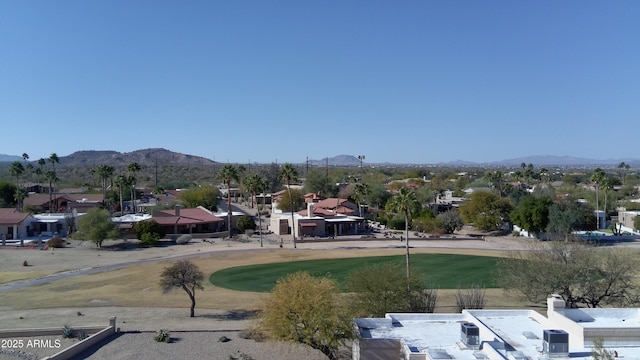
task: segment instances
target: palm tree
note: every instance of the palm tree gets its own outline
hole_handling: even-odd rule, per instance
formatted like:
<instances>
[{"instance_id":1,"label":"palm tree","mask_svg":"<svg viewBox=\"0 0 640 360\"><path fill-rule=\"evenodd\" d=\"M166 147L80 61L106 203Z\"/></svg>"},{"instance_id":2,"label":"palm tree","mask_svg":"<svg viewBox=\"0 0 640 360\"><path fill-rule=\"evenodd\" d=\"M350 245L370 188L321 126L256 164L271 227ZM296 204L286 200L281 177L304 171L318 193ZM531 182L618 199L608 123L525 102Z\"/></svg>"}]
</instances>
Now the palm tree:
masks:
<instances>
[{"instance_id":1,"label":"palm tree","mask_svg":"<svg viewBox=\"0 0 640 360\"><path fill-rule=\"evenodd\" d=\"M266 189L267 185L265 179L256 174L254 174L245 178L243 181L245 187L251 194L251 205L253 209L253 201L257 193L262 192ZM259 222L260 236L260 246L263 247L263 239L262 230L261 215L259 207L257 213Z\"/></svg>"},{"instance_id":2,"label":"palm tree","mask_svg":"<svg viewBox=\"0 0 640 360\"><path fill-rule=\"evenodd\" d=\"M227 188L227 201L228 209L227 207L228 223L227 221L228 229L228 237L231 238L232 236L231 220L232 216L231 201L231 185L232 181L239 181L239 172L238 168L230 164L226 164L222 168L218 178L223 181Z\"/></svg>"},{"instance_id":3,"label":"palm tree","mask_svg":"<svg viewBox=\"0 0 640 360\"><path fill-rule=\"evenodd\" d=\"M296 243L296 239L294 217L294 211L293 198L291 194L291 183L298 181L298 173L294 166L290 163L285 163L280 170L280 178L286 182L290 202L291 214L291 226L293 238L293 245L295 249L297 247Z\"/></svg>"},{"instance_id":4,"label":"palm tree","mask_svg":"<svg viewBox=\"0 0 640 360\"><path fill-rule=\"evenodd\" d=\"M498 170L494 172L488 171L484 174L483 178L489 182L490 187L491 187L497 190L501 197L502 195L502 186L503 176L502 171Z\"/></svg>"},{"instance_id":5,"label":"palm tree","mask_svg":"<svg viewBox=\"0 0 640 360\"><path fill-rule=\"evenodd\" d=\"M362 205L365 201L365 198L370 194L371 190L369 185L365 183L358 183L354 185L352 196L356 202L358 206L359 216L361 217L363 216L362 211Z\"/></svg>"},{"instance_id":6,"label":"palm tree","mask_svg":"<svg viewBox=\"0 0 640 360\"><path fill-rule=\"evenodd\" d=\"M28 162L29 156L27 153L23 153L22 155L24 168L25 170L25 175L28 175L33 170L33 166L32 164Z\"/></svg>"},{"instance_id":7,"label":"palm tree","mask_svg":"<svg viewBox=\"0 0 640 360\"><path fill-rule=\"evenodd\" d=\"M51 153L49 159L48 157L48 161L52 164L52 168L55 173L55 164L58 163L59 163L59 158L56 153Z\"/></svg>"},{"instance_id":8,"label":"palm tree","mask_svg":"<svg viewBox=\"0 0 640 360\"><path fill-rule=\"evenodd\" d=\"M101 164L102 165L99 165L95 171L96 175L101 179L103 197L103 201L107 202L106 201L107 180L111 178L114 175L115 169L113 166Z\"/></svg>"},{"instance_id":9,"label":"palm tree","mask_svg":"<svg viewBox=\"0 0 640 360\"><path fill-rule=\"evenodd\" d=\"M47 159L50 164L51 162L52 168L52 174L51 174L46 178L50 181L49 182L50 208L49 209L51 212L52 198L52 185L55 186L55 185L59 180L56 173L55 168L55 164L59 162L59 158L56 153L51 153L48 159Z\"/></svg>"},{"instance_id":10,"label":"palm tree","mask_svg":"<svg viewBox=\"0 0 640 360\"><path fill-rule=\"evenodd\" d=\"M599 188L604 182L606 178L606 173L599 167L594 170L594 172L591 177L591 181L595 183L596 197L596 220L597 226L596 230L600 229L599 203Z\"/></svg>"},{"instance_id":11,"label":"palm tree","mask_svg":"<svg viewBox=\"0 0 640 360\"><path fill-rule=\"evenodd\" d=\"M140 165L136 162L131 162L127 167L128 172L132 174L130 178L131 182L131 197L133 212L134 214L137 213L137 208L135 202L135 188L136 182L135 173L141 170L142 169Z\"/></svg>"},{"instance_id":12,"label":"palm tree","mask_svg":"<svg viewBox=\"0 0 640 360\"><path fill-rule=\"evenodd\" d=\"M120 212L121 216L124 215L123 202L124 189L129 187L131 184L131 178L125 175L118 175L115 180L114 183L115 185L118 189L119 200L120 206Z\"/></svg>"},{"instance_id":13,"label":"palm tree","mask_svg":"<svg viewBox=\"0 0 640 360\"><path fill-rule=\"evenodd\" d=\"M625 163L626 162L621 162L618 166L619 169L623 170L623 185L626 185L626 174L629 169L630 169L630 165Z\"/></svg>"},{"instance_id":14,"label":"palm tree","mask_svg":"<svg viewBox=\"0 0 640 360\"><path fill-rule=\"evenodd\" d=\"M406 188L401 188L399 192L390 199L387 206L390 211L397 214L402 213L404 216L405 222L406 244L405 243L406 251L406 274L408 281L410 277L410 264L409 241L409 225L413 214L420 206L415 193Z\"/></svg>"},{"instance_id":15,"label":"palm tree","mask_svg":"<svg viewBox=\"0 0 640 360\"><path fill-rule=\"evenodd\" d=\"M14 194L14 198L16 201L18 210L22 210L23 204L23 200L28 197L28 194L25 188L17 188Z\"/></svg>"},{"instance_id":16,"label":"palm tree","mask_svg":"<svg viewBox=\"0 0 640 360\"><path fill-rule=\"evenodd\" d=\"M43 180L42 177L44 174L44 166L46 165L46 161L44 158L40 158L37 163L38 163L38 169L35 171L38 176L38 182L40 186Z\"/></svg>"},{"instance_id":17,"label":"palm tree","mask_svg":"<svg viewBox=\"0 0 640 360\"><path fill-rule=\"evenodd\" d=\"M24 173L25 169L22 164L22 163L18 161L15 161L11 163L9 170L10 174L16 177L16 188L20 188L20 184L19 180L21 175Z\"/></svg>"},{"instance_id":18,"label":"palm tree","mask_svg":"<svg viewBox=\"0 0 640 360\"><path fill-rule=\"evenodd\" d=\"M53 203L52 195L53 196L52 190L53 186L52 184L58 181L59 181L54 170L47 170L44 175L45 179L48 181L49 185L48 189L49 195L49 213L53 212L52 211Z\"/></svg>"}]
</instances>

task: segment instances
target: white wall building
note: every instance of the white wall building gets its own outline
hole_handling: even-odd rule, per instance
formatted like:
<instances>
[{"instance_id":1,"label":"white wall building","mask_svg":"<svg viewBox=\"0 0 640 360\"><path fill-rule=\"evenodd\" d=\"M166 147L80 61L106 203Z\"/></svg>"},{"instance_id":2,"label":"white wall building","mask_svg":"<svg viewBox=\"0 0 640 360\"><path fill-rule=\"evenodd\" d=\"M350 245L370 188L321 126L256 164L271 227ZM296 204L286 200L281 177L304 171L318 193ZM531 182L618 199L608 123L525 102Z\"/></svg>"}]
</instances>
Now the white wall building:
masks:
<instances>
[{"instance_id":1,"label":"white wall building","mask_svg":"<svg viewBox=\"0 0 640 360\"><path fill-rule=\"evenodd\" d=\"M419 360L451 359L472 360L484 359L493 360L591 359L595 340L602 339L606 349L625 359L640 359L640 308L627 308L565 309L564 300L552 296L548 301L547 316L532 310L464 310L458 314L429 314L421 313L399 314L388 314L383 318L359 318L354 320L361 337L353 343L353 359L396 359Z\"/></svg>"}]
</instances>

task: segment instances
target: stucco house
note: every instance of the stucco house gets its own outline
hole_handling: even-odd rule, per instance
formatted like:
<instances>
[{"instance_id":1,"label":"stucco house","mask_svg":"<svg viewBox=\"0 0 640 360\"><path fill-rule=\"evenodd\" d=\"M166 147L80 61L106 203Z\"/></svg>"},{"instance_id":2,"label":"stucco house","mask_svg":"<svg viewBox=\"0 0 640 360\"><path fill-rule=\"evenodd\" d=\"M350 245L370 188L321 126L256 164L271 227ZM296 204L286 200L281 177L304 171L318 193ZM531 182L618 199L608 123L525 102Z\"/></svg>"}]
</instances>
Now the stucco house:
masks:
<instances>
[{"instance_id":1,"label":"stucco house","mask_svg":"<svg viewBox=\"0 0 640 360\"><path fill-rule=\"evenodd\" d=\"M75 210L80 213L85 213L88 209L102 205L104 201L104 198L102 194L88 194L84 193L64 194L52 194L51 198L52 204L52 209L49 209L49 203L50 199L49 194L30 194L23 202L25 207L36 209L37 211L42 212L65 212Z\"/></svg>"},{"instance_id":2,"label":"stucco house","mask_svg":"<svg viewBox=\"0 0 640 360\"><path fill-rule=\"evenodd\" d=\"M180 208L179 206L172 210L157 210L152 212L152 219L162 226L167 234L182 234L205 233L214 233L223 231L225 222L222 218L215 215L210 211L203 207L191 208Z\"/></svg>"},{"instance_id":3,"label":"stucco house","mask_svg":"<svg viewBox=\"0 0 640 360\"><path fill-rule=\"evenodd\" d=\"M292 229L298 237L310 236L311 237L320 237L350 235L361 233L366 230L366 221L363 217L354 216L355 210L350 207L348 203L356 205L343 199L334 199L329 206L333 209L328 209L322 206L324 200L316 204L310 203L307 204L307 209L301 210L293 214L293 227L291 223L292 219L291 213L272 213L269 226L270 230L277 235L291 234Z\"/></svg>"},{"instance_id":4,"label":"stucco house","mask_svg":"<svg viewBox=\"0 0 640 360\"><path fill-rule=\"evenodd\" d=\"M13 208L0 208L0 240L12 240L25 238L31 230L31 225L33 218L29 213L21 212Z\"/></svg>"}]
</instances>

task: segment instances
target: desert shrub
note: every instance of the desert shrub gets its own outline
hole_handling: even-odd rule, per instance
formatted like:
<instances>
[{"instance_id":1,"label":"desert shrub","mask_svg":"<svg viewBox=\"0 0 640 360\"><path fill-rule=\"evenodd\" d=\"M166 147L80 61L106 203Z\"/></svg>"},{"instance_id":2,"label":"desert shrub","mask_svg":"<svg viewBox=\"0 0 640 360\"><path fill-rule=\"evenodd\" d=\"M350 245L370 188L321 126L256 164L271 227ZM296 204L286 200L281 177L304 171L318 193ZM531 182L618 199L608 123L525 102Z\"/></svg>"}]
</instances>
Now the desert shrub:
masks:
<instances>
[{"instance_id":1,"label":"desert shrub","mask_svg":"<svg viewBox=\"0 0 640 360\"><path fill-rule=\"evenodd\" d=\"M29 261L25 260L22 262L22 266L25 267L29 266L28 262Z\"/></svg>"},{"instance_id":2,"label":"desert shrub","mask_svg":"<svg viewBox=\"0 0 640 360\"><path fill-rule=\"evenodd\" d=\"M389 219L387 223L387 227L390 229L400 230L404 230L405 228L405 223L404 218L391 218L393 219Z\"/></svg>"},{"instance_id":3,"label":"desert shrub","mask_svg":"<svg viewBox=\"0 0 640 360\"><path fill-rule=\"evenodd\" d=\"M47 246L51 248L61 248L65 247L66 243L67 242L63 239L59 237L53 237L53 238L47 241Z\"/></svg>"},{"instance_id":4,"label":"desert shrub","mask_svg":"<svg viewBox=\"0 0 640 360\"><path fill-rule=\"evenodd\" d=\"M245 233L246 230L255 230L256 226L256 225L252 217L244 215L238 219L236 226L238 230L242 233Z\"/></svg>"},{"instance_id":5,"label":"desert shrub","mask_svg":"<svg viewBox=\"0 0 640 360\"><path fill-rule=\"evenodd\" d=\"M77 334L76 338L81 341L87 338L88 337L87 333L83 331L79 331Z\"/></svg>"},{"instance_id":6,"label":"desert shrub","mask_svg":"<svg viewBox=\"0 0 640 360\"><path fill-rule=\"evenodd\" d=\"M63 338L72 338L73 336L73 329L68 325L64 325L62 329L62 332Z\"/></svg>"},{"instance_id":7,"label":"desert shrub","mask_svg":"<svg viewBox=\"0 0 640 360\"><path fill-rule=\"evenodd\" d=\"M153 246L157 244L160 238L160 236L156 233L150 232L152 233L146 233L142 234L141 241L142 244L149 246Z\"/></svg>"},{"instance_id":8,"label":"desert shrub","mask_svg":"<svg viewBox=\"0 0 640 360\"><path fill-rule=\"evenodd\" d=\"M162 227L154 220L149 220L145 221L142 221L135 224L133 230L136 235L137 239L142 240L142 236L146 233L154 233L158 235L158 239L164 237L165 233Z\"/></svg>"},{"instance_id":9,"label":"desert shrub","mask_svg":"<svg viewBox=\"0 0 640 360\"><path fill-rule=\"evenodd\" d=\"M231 339L223 335L224 336L222 336L218 338L218 342L227 342L231 341Z\"/></svg>"},{"instance_id":10,"label":"desert shrub","mask_svg":"<svg viewBox=\"0 0 640 360\"><path fill-rule=\"evenodd\" d=\"M157 342L162 342L169 343L171 340L169 331L164 329L161 329L157 331L154 337L154 340Z\"/></svg>"},{"instance_id":11,"label":"desert shrub","mask_svg":"<svg viewBox=\"0 0 640 360\"><path fill-rule=\"evenodd\" d=\"M239 332L238 336L243 339L251 339L257 342L262 342L267 340L267 335L263 332L256 329L247 329Z\"/></svg>"},{"instance_id":12,"label":"desert shrub","mask_svg":"<svg viewBox=\"0 0 640 360\"><path fill-rule=\"evenodd\" d=\"M192 239L192 235L188 234L183 234L176 239L176 244L184 244L189 243Z\"/></svg>"},{"instance_id":13,"label":"desert shrub","mask_svg":"<svg viewBox=\"0 0 640 360\"><path fill-rule=\"evenodd\" d=\"M440 221L434 218L421 217L413 220L412 223L412 227L414 230L431 234L443 234L444 232L441 225Z\"/></svg>"}]
</instances>

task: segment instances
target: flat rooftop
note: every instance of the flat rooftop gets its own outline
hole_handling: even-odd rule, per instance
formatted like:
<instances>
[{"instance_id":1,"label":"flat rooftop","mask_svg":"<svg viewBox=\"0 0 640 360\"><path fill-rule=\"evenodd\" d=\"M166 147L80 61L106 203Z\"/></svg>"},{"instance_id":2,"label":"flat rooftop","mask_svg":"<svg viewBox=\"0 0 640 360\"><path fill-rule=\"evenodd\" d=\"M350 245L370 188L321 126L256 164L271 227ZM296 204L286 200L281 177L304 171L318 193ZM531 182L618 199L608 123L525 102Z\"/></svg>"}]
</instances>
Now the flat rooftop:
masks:
<instances>
[{"instance_id":1,"label":"flat rooftop","mask_svg":"<svg viewBox=\"0 0 640 360\"><path fill-rule=\"evenodd\" d=\"M493 359L517 359L530 360L543 358L543 339L545 330L566 330L543 315L533 310L466 310L458 314L390 313L384 318L363 318L355 319L362 339L399 339L404 350L417 359L459 359L464 360ZM639 309L565 309L556 312L582 327L605 330L640 328ZM461 340L461 324L466 322L472 323L479 328L480 347L466 347ZM575 334L569 334L569 357L554 357L554 359L578 359L591 360L592 348L571 340ZM627 359L640 359L640 337L635 343L622 345L611 342L607 348L616 351L619 357ZM605 347L607 344L606 334L604 335Z\"/></svg>"}]
</instances>

